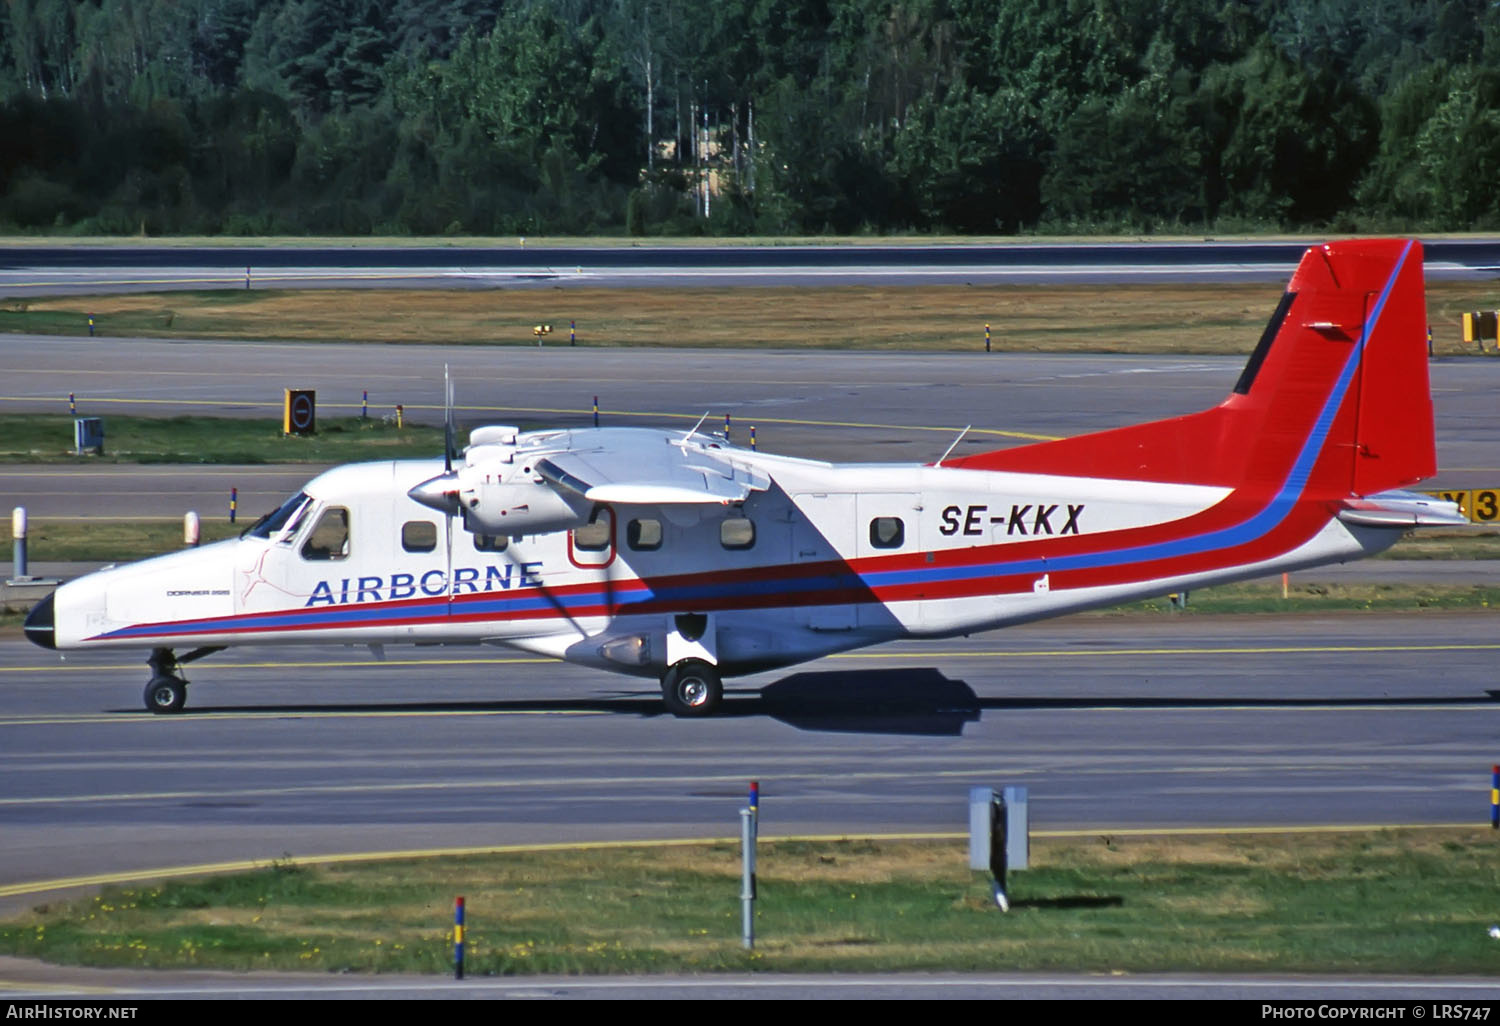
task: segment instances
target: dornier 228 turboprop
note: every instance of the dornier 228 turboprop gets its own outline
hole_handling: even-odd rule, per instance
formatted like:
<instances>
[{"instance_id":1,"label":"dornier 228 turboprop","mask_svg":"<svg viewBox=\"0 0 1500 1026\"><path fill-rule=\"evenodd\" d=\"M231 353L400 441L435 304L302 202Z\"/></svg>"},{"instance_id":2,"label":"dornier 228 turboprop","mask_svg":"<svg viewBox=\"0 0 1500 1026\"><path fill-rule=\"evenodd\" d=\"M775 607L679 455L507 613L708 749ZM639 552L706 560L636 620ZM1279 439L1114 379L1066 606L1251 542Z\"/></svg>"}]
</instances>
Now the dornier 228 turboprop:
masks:
<instances>
[{"instance_id":1,"label":"dornier 228 turboprop","mask_svg":"<svg viewBox=\"0 0 1500 1026\"><path fill-rule=\"evenodd\" d=\"M155 712L177 712L186 700L181 664L227 646L272 643L491 643L660 680L667 707L679 715L705 714L720 704L723 677L774 668L893 639L969 633L1177 590L1352 559L1386 549L1410 527L1464 523L1455 505L1400 490L1436 472L1427 369L1421 246L1412 240L1338 242L1308 249L1228 399L1206 411L1156 422L926 464L831 464L749 451L696 432L616 428L523 432L502 425L476 429L459 461L379 461L331 469L237 539L93 573L63 585L29 614L24 631L36 643L56 649L149 648L146 706Z\"/></svg>"}]
</instances>

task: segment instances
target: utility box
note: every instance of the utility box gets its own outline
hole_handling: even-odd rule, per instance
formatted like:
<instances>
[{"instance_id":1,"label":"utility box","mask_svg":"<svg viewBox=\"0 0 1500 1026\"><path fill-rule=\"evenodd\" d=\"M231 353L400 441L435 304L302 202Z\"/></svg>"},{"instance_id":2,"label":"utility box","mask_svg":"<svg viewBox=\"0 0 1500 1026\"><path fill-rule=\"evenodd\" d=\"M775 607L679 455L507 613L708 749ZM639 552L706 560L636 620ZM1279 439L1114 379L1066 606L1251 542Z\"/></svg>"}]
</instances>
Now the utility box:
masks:
<instances>
[{"instance_id":1,"label":"utility box","mask_svg":"<svg viewBox=\"0 0 1500 1026\"><path fill-rule=\"evenodd\" d=\"M92 417L75 418L74 426L75 444L75 453L79 454L92 453L102 455L104 447L104 428L102 418Z\"/></svg>"},{"instance_id":2,"label":"utility box","mask_svg":"<svg viewBox=\"0 0 1500 1026\"><path fill-rule=\"evenodd\" d=\"M996 863L994 855L1003 853L1003 862L998 863L1013 871L1029 868L1029 803L1027 787L1006 787L999 793L988 787L970 788L969 813L970 830L969 869L980 871L991 870Z\"/></svg>"}]
</instances>

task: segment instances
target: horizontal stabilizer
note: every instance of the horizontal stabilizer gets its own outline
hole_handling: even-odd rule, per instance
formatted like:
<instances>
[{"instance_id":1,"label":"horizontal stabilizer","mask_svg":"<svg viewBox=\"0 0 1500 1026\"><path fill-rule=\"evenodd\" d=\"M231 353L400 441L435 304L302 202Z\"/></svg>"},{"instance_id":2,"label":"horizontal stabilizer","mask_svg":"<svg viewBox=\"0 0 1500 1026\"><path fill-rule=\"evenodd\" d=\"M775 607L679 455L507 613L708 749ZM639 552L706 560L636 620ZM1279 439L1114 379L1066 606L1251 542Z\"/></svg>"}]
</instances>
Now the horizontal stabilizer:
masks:
<instances>
[{"instance_id":1,"label":"horizontal stabilizer","mask_svg":"<svg viewBox=\"0 0 1500 1026\"><path fill-rule=\"evenodd\" d=\"M1344 523L1356 526L1401 528L1470 526L1470 522L1455 503L1419 493L1395 489L1364 498L1352 498L1342 501L1337 518Z\"/></svg>"}]
</instances>

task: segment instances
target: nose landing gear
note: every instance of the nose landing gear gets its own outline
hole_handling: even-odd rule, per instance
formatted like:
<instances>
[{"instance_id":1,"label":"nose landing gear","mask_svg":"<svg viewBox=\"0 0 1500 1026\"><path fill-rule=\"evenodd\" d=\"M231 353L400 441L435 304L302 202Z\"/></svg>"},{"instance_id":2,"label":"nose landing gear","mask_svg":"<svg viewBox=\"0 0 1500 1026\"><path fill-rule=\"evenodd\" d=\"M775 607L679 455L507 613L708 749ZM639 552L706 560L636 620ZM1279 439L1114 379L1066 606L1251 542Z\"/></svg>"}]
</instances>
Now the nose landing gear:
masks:
<instances>
[{"instance_id":1,"label":"nose landing gear","mask_svg":"<svg viewBox=\"0 0 1500 1026\"><path fill-rule=\"evenodd\" d=\"M180 712L185 707L187 680L181 675L180 665L222 650L222 646L198 648L179 659L170 648L155 648L148 661L152 676L144 692L144 703L147 710L157 714L171 714Z\"/></svg>"},{"instance_id":2,"label":"nose landing gear","mask_svg":"<svg viewBox=\"0 0 1500 1026\"><path fill-rule=\"evenodd\" d=\"M180 677L160 675L152 678L145 689L144 698L146 708L153 713L167 714L180 712L185 705L186 697L186 681Z\"/></svg>"}]
</instances>

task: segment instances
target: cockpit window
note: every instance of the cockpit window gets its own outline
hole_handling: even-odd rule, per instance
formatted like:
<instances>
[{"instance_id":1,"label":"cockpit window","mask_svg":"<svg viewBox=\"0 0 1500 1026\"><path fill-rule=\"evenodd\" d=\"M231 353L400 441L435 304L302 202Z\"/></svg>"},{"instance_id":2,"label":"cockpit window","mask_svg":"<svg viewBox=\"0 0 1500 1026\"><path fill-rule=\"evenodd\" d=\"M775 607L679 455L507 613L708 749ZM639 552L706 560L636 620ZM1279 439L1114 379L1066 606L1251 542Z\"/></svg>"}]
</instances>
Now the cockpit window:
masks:
<instances>
[{"instance_id":1,"label":"cockpit window","mask_svg":"<svg viewBox=\"0 0 1500 1026\"><path fill-rule=\"evenodd\" d=\"M298 493L281 505L278 509L261 517L242 533L241 537L272 538L292 524L294 516L300 513L304 513L311 503L309 496L304 493ZM300 522L300 515L295 522Z\"/></svg>"},{"instance_id":2,"label":"cockpit window","mask_svg":"<svg viewBox=\"0 0 1500 1026\"><path fill-rule=\"evenodd\" d=\"M328 507L324 511L303 545L301 552L305 560L342 560L349 555L349 511L342 507Z\"/></svg>"}]
</instances>

